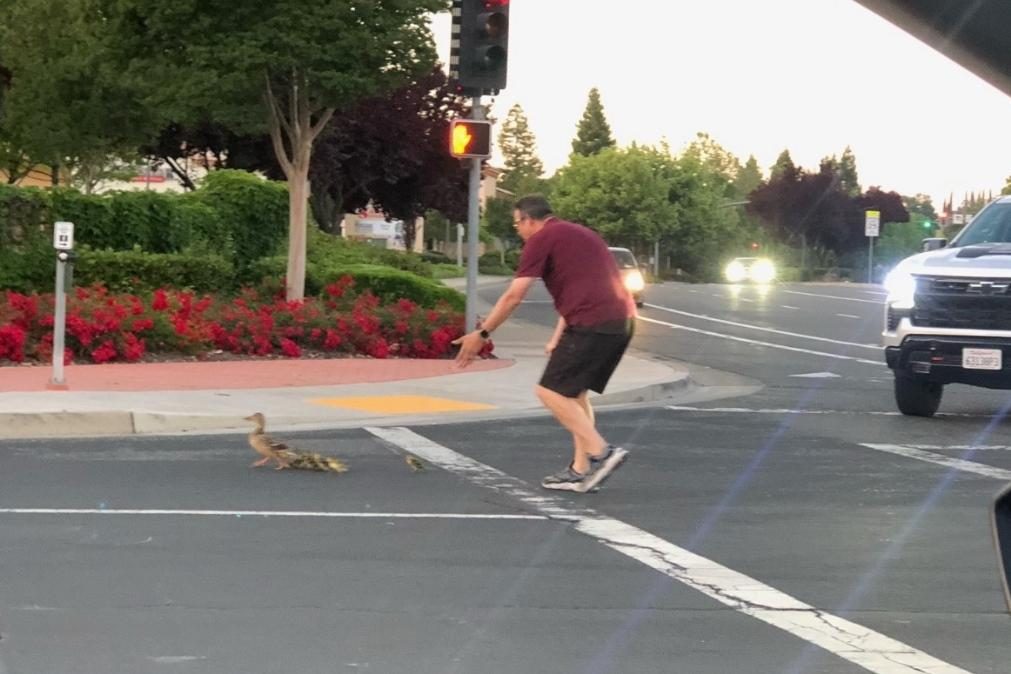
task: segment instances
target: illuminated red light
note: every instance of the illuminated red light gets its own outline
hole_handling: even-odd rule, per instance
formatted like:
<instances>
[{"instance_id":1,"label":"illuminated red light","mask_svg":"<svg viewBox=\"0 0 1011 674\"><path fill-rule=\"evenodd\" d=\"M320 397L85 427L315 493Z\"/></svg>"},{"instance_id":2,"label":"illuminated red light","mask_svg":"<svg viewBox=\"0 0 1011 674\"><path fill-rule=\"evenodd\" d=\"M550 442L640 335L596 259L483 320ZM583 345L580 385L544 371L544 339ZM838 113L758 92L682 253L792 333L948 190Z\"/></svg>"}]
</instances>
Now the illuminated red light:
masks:
<instances>
[{"instance_id":1,"label":"illuminated red light","mask_svg":"<svg viewBox=\"0 0 1011 674\"><path fill-rule=\"evenodd\" d=\"M501 8L509 6L509 0L485 0L484 5L486 10L492 10Z\"/></svg>"}]
</instances>

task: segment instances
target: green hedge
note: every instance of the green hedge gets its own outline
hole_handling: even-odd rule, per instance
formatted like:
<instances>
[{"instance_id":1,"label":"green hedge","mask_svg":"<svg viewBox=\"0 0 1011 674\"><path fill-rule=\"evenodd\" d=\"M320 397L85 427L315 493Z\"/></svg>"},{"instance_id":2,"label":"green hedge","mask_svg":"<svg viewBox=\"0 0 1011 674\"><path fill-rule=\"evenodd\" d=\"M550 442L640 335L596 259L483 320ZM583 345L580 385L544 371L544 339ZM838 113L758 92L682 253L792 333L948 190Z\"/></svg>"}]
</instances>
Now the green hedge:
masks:
<instances>
[{"instance_id":1,"label":"green hedge","mask_svg":"<svg viewBox=\"0 0 1011 674\"><path fill-rule=\"evenodd\" d=\"M305 294L309 296L320 295L326 286L337 281L347 274L355 280L355 287L360 290L368 289L385 303L392 302L402 298L409 299L424 307L433 307L443 300L456 310L465 310L465 298L461 293L436 281L421 277L409 272L379 265L359 264L322 266L309 262L307 266ZM250 273L257 274L259 283L267 292L278 292L286 270L287 260L282 256L260 259L250 267Z\"/></svg>"},{"instance_id":2,"label":"green hedge","mask_svg":"<svg viewBox=\"0 0 1011 674\"><path fill-rule=\"evenodd\" d=\"M87 195L71 188L61 187L46 190L0 185L0 250L30 248L35 238L51 241L53 221L65 220L75 222L75 242L99 250L131 250L137 247L152 253L210 252L227 257L233 266L241 267L260 257L277 253L288 237L288 196L285 184L266 181L252 174L238 171L218 171L209 174L196 192L180 194L145 191Z\"/></svg>"},{"instance_id":3,"label":"green hedge","mask_svg":"<svg viewBox=\"0 0 1011 674\"><path fill-rule=\"evenodd\" d=\"M100 282L114 292L142 293L160 288L189 289L200 292L218 292L233 289L235 281L235 273L230 261L219 255L194 255L171 253L150 253L139 250L121 251L81 249L74 266L74 285L85 286Z\"/></svg>"},{"instance_id":4,"label":"green hedge","mask_svg":"<svg viewBox=\"0 0 1011 674\"><path fill-rule=\"evenodd\" d=\"M381 248L362 242L347 240L315 229L311 231L308 241L307 261L320 265L378 264L410 272L419 276L434 278L432 265L418 254Z\"/></svg>"},{"instance_id":5,"label":"green hedge","mask_svg":"<svg viewBox=\"0 0 1011 674\"><path fill-rule=\"evenodd\" d=\"M8 289L24 293L36 291L52 291L55 283L55 253L50 242L36 236L32 241L20 244L17 248L6 246L0 246L0 291Z\"/></svg>"},{"instance_id":6,"label":"green hedge","mask_svg":"<svg viewBox=\"0 0 1011 674\"><path fill-rule=\"evenodd\" d=\"M237 268L244 268L259 258L276 254L288 238L289 203L287 187L284 183L266 181L249 172L230 170L213 171L204 178L199 189L191 195L197 202L211 209L217 216L216 226L221 229L221 236L229 236L234 245L234 263Z\"/></svg>"}]
</instances>

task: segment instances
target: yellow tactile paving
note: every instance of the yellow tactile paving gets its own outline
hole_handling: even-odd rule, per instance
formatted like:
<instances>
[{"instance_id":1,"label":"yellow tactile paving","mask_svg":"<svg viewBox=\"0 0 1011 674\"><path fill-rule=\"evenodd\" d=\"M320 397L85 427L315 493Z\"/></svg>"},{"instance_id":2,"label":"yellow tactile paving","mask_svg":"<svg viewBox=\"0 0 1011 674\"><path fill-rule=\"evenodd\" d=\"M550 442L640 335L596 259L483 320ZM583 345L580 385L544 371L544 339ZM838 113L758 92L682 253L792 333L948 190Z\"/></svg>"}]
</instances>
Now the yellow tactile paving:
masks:
<instances>
[{"instance_id":1,"label":"yellow tactile paving","mask_svg":"<svg viewBox=\"0 0 1011 674\"><path fill-rule=\"evenodd\" d=\"M317 405L350 409L379 414L413 414L470 411L496 409L493 405L426 396L408 395L329 398L318 398L308 401Z\"/></svg>"}]
</instances>

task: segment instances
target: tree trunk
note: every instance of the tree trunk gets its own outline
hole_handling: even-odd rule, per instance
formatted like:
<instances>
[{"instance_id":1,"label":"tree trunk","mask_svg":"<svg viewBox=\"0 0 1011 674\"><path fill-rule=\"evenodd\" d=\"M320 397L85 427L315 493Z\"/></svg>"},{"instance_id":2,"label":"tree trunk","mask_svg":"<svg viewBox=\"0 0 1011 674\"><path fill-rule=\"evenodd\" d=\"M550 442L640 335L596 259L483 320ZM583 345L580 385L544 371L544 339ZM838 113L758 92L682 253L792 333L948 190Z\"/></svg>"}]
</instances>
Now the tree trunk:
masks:
<instances>
[{"instance_id":1,"label":"tree trunk","mask_svg":"<svg viewBox=\"0 0 1011 674\"><path fill-rule=\"evenodd\" d=\"M307 237L307 212L310 189L308 176L313 143L334 113L334 108L326 108L320 111L315 121L309 100L306 78L296 71L292 73L289 89L285 92L287 105L275 96L269 75L265 73L265 100L269 109L270 135L277 159L286 176L289 192L289 238L286 280L286 300L291 301L301 301L304 297L305 288Z\"/></svg>"},{"instance_id":2,"label":"tree trunk","mask_svg":"<svg viewBox=\"0 0 1011 674\"><path fill-rule=\"evenodd\" d=\"M308 178L308 147L305 151L306 161L299 166L297 161L294 173L288 176L289 198L289 241L286 280L286 300L291 301L301 301L304 297L306 269L307 237L307 207L310 189Z\"/></svg>"}]
</instances>

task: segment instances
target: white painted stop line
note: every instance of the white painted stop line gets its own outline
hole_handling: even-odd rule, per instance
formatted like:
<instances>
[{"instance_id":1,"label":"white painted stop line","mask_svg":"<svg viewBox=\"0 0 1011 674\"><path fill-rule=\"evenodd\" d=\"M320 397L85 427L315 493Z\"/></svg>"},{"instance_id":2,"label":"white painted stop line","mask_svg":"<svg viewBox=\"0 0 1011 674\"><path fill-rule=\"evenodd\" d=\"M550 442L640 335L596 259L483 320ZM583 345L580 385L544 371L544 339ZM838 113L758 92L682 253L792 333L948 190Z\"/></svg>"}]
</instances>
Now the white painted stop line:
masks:
<instances>
[{"instance_id":1,"label":"white painted stop line","mask_svg":"<svg viewBox=\"0 0 1011 674\"><path fill-rule=\"evenodd\" d=\"M860 443L862 446L879 451L886 452L955 469L964 472L971 473L1005 481L1011 480L1011 471L975 462L934 453L913 447L892 444L872 443Z\"/></svg>"},{"instance_id":2,"label":"white painted stop line","mask_svg":"<svg viewBox=\"0 0 1011 674\"><path fill-rule=\"evenodd\" d=\"M474 483L512 497L550 518L573 523L576 530L594 538L605 545L734 609L783 630L877 674L970 674L964 670L896 640L857 624L820 610L757 580L675 545L644 530L586 508L574 508L562 499L532 491L526 483L497 469L467 457L403 427L383 428L371 427L364 429L376 436Z\"/></svg>"}]
</instances>

